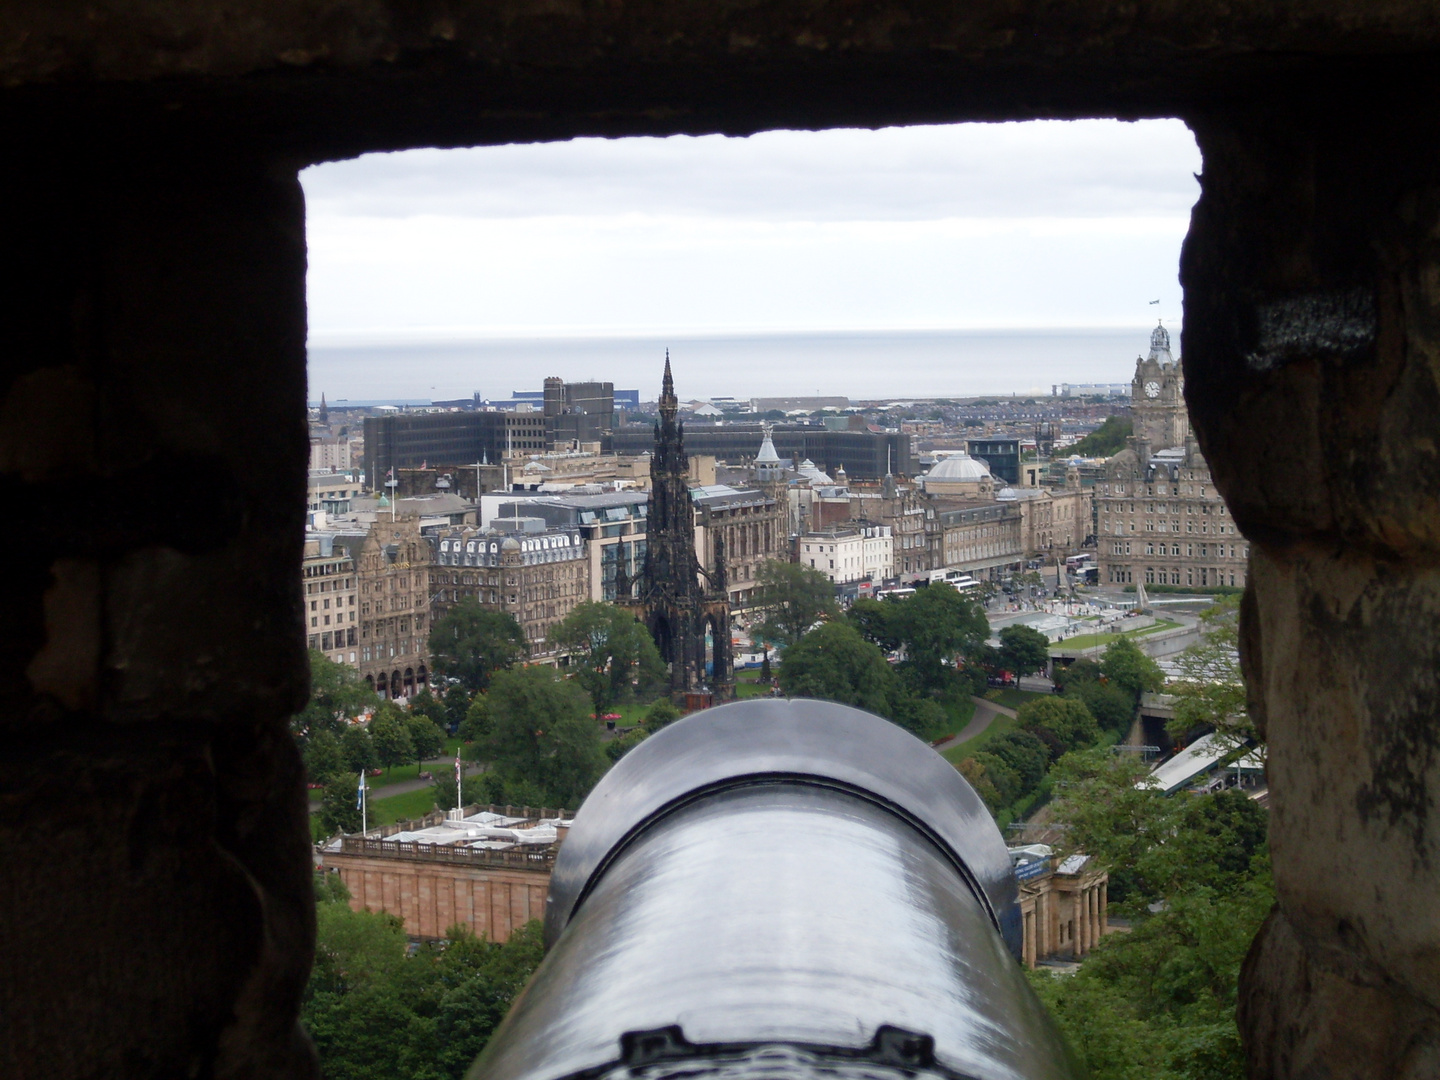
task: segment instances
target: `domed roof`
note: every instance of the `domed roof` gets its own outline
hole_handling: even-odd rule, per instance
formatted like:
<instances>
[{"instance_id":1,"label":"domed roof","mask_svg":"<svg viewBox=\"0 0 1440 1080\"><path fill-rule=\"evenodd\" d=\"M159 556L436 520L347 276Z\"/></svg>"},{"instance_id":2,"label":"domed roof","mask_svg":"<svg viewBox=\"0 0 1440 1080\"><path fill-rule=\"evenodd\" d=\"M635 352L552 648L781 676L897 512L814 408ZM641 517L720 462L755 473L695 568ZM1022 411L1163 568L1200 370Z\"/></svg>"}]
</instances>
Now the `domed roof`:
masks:
<instances>
[{"instance_id":1,"label":"domed roof","mask_svg":"<svg viewBox=\"0 0 1440 1080\"><path fill-rule=\"evenodd\" d=\"M521 551L521 545L519 541L513 537L508 537L501 543L501 552L516 552Z\"/></svg>"},{"instance_id":2,"label":"domed roof","mask_svg":"<svg viewBox=\"0 0 1440 1080\"><path fill-rule=\"evenodd\" d=\"M763 440L759 451L755 459L755 465L778 465L783 464L775 449L769 424L763 428Z\"/></svg>"},{"instance_id":3,"label":"domed roof","mask_svg":"<svg viewBox=\"0 0 1440 1080\"><path fill-rule=\"evenodd\" d=\"M1018 491L1014 488L1008 485L998 490L995 494L995 499L1003 501L1012 501L1018 499L1019 495Z\"/></svg>"},{"instance_id":4,"label":"domed roof","mask_svg":"<svg viewBox=\"0 0 1440 1080\"><path fill-rule=\"evenodd\" d=\"M817 484L827 485L835 483L833 479L817 467L810 459L806 458L799 466L798 475L813 485Z\"/></svg>"},{"instance_id":5,"label":"domed roof","mask_svg":"<svg viewBox=\"0 0 1440 1080\"><path fill-rule=\"evenodd\" d=\"M925 476L925 480L955 481L959 482L984 480L990 477L989 469L980 461L963 452L948 457L938 462Z\"/></svg>"}]
</instances>

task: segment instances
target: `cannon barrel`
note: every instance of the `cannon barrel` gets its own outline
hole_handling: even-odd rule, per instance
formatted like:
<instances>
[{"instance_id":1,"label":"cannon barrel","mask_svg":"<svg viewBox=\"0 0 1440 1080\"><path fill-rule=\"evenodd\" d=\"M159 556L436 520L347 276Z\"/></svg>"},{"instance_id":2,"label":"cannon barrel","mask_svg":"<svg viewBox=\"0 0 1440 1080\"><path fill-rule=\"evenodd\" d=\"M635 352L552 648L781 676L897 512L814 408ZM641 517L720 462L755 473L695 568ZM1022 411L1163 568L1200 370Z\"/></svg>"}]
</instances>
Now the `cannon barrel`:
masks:
<instances>
[{"instance_id":1,"label":"cannon barrel","mask_svg":"<svg viewBox=\"0 0 1440 1080\"><path fill-rule=\"evenodd\" d=\"M1063 1041L1024 980L1016 886L1002 837L982 803L958 772L927 746L888 722L853 708L812 700L756 700L723 706L687 717L643 742L606 775L582 806L558 856L547 903L545 959L471 1071L470 1080L659 1080L664 1077L1027 1078L1062 1078L1074 1075Z\"/></svg>"}]
</instances>

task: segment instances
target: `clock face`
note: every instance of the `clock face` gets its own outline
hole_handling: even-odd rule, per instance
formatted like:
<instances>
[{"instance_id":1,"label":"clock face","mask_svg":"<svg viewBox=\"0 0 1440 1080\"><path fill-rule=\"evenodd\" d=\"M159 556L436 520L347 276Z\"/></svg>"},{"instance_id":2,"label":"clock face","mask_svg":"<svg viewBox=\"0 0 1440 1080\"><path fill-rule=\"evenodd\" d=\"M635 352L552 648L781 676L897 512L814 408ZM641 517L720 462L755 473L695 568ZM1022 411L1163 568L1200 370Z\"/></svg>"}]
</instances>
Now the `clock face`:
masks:
<instances>
[{"instance_id":1,"label":"clock face","mask_svg":"<svg viewBox=\"0 0 1440 1080\"><path fill-rule=\"evenodd\" d=\"M1147 381L1144 386L1145 395L1149 398L1154 398L1159 396L1160 390L1160 385L1154 381Z\"/></svg>"}]
</instances>

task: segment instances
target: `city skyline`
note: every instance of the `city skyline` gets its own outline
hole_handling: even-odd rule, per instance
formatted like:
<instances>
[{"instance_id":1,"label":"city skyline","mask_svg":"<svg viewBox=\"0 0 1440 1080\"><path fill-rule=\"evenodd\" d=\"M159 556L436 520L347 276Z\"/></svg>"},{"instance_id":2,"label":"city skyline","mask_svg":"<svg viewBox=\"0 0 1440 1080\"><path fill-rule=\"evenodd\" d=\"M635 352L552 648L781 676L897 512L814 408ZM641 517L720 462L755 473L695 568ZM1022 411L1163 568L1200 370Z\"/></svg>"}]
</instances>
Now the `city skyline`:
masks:
<instances>
[{"instance_id":1,"label":"city skyline","mask_svg":"<svg viewBox=\"0 0 1440 1080\"><path fill-rule=\"evenodd\" d=\"M1138 330L1158 315L1176 327L1182 308L1176 268L1201 165L1193 138L1179 121L1085 121L766 133L744 139L715 136L602 140L377 155L311 168L302 174L308 206L310 343L317 359L340 350L412 350L413 391L397 395L315 378L311 385L334 396L423 398L428 389L424 350L502 343L656 342L814 334L918 334L955 331ZM703 394L796 392L816 380L806 372L793 383L714 387ZM1112 369L1075 371L1071 377L1099 381L1123 375L1139 346L1115 354ZM1021 373L1018 384L976 386L973 392L1026 391L1055 380ZM480 370L465 391L489 392L490 371ZM602 373L573 368L551 372L574 379ZM496 375L514 381L514 361L500 361ZM965 393L963 386L936 386L935 393ZM850 393L877 396L876 388L855 386ZM767 358L762 375L783 373Z\"/></svg>"}]
</instances>

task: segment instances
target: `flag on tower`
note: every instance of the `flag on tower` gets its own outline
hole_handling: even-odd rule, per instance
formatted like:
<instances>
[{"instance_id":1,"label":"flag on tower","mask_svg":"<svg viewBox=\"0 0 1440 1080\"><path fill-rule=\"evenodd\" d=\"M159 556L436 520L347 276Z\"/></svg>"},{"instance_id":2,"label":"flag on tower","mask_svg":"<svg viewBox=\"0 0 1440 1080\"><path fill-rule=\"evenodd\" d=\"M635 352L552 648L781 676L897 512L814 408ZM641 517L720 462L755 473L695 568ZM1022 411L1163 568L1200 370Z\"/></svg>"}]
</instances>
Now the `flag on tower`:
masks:
<instances>
[{"instance_id":1,"label":"flag on tower","mask_svg":"<svg viewBox=\"0 0 1440 1080\"><path fill-rule=\"evenodd\" d=\"M357 809L362 809L366 787L364 770L361 770L359 778L359 782L357 790Z\"/></svg>"}]
</instances>

